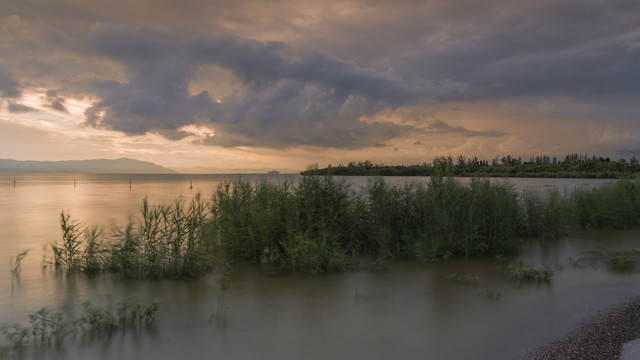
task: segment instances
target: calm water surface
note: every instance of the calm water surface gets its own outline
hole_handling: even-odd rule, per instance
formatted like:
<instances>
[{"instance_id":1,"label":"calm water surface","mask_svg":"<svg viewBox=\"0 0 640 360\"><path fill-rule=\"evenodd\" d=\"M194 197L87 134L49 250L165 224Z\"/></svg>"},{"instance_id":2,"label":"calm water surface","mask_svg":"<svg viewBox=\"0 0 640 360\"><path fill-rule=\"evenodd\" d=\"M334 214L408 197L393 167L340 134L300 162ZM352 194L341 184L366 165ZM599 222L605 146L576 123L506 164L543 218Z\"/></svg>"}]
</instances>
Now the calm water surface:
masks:
<instances>
[{"instance_id":1,"label":"calm water surface","mask_svg":"<svg viewBox=\"0 0 640 360\"><path fill-rule=\"evenodd\" d=\"M46 246L60 237L59 216L62 209L84 224L103 226L106 230L115 225L123 226L131 216L135 218L142 200L147 197L150 203L170 203L181 197L188 200L198 193L208 200L218 184L237 176L221 175L100 175L0 174L0 263L5 263L5 276L0 271L0 324L27 322L27 316L43 307L73 311L85 300L105 304L118 302L123 296L136 295L145 303L158 296L162 301L157 326L151 331L118 333L109 339L69 339L62 348L27 354L42 359L102 359L125 358L153 359L248 358L273 359L391 359L517 359L564 334L599 311L632 296L640 296L640 275L612 272L602 263L588 260L590 251L637 246L640 231L582 231L555 242L531 242L517 258L498 260L461 260L432 264L397 261L381 271L358 270L322 275L271 274L255 266L237 263L223 290L217 273L194 281L141 281L125 280L106 275L89 279L83 275L63 276L41 266L44 256L51 256ZM567 191L595 186L603 180L549 179L508 179L518 194L543 193L551 188ZM520 259L551 267L556 272L551 284L518 284L508 277L507 265ZM9 260L26 248L30 251L23 262L20 277L12 281L9 271ZM298 175L262 176L242 176L252 181L263 179L272 182L297 181ZM451 274L467 275L478 278L478 285L465 285L446 279ZM390 183L427 182L428 178L387 178ZM367 178L347 178L357 186L367 185Z\"/></svg>"}]
</instances>

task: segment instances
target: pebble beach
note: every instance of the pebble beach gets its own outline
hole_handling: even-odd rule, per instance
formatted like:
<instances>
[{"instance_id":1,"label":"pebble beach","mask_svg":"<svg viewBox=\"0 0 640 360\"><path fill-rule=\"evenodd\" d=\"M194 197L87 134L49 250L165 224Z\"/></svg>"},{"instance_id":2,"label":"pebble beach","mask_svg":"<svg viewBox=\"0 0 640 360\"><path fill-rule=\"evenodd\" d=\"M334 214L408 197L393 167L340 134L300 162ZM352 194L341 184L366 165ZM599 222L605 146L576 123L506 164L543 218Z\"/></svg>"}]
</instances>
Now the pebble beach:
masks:
<instances>
[{"instance_id":1,"label":"pebble beach","mask_svg":"<svg viewBox=\"0 0 640 360\"><path fill-rule=\"evenodd\" d=\"M640 296L627 301L613 308L603 311L587 321L574 332L568 336L540 349L529 358L532 360L561 359L599 360L614 359L621 359L623 344L640 338Z\"/></svg>"}]
</instances>

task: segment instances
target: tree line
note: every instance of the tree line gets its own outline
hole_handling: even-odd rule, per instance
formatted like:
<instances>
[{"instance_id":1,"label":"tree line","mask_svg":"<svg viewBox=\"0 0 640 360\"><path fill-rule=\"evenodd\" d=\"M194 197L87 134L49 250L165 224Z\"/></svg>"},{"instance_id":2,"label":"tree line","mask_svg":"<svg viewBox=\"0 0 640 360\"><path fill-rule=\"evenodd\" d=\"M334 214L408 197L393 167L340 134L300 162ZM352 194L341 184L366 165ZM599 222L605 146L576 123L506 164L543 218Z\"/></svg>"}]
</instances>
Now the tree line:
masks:
<instances>
[{"instance_id":1,"label":"tree line","mask_svg":"<svg viewBox=\"0 0 640 360\"><path fill-rule=\"evenodd\" d=\"M483 177L533 177L568 178L629 178L640 172L640 161L634 156L629 160L622 158L616 161L606 157L590 156L586 154L572 153L559 160L556 156L542 155L531 157L527 160L509 155L501 157L497 156L490 161L461 155L455 158L451 156L437 156L429 163L409 165L391 165L377 164L370 161L351 162L346 165L333 166L329 164L326 168L320 168L316 165L311 166L301 175L330 175L353 176L430 176L436 173L443 173L451 176L470 177L478 176Z\"/></svg>"}]
</instances>

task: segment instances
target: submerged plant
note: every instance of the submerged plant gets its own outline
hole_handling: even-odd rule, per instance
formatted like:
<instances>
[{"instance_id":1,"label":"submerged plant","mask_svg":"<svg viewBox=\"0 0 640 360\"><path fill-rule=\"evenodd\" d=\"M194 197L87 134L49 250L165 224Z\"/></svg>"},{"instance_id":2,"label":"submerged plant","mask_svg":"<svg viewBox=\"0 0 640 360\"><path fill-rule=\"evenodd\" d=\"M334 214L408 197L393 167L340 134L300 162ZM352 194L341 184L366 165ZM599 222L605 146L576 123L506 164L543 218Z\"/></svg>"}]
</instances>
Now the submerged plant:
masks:
<instances>
[{"instance_id":1,"label":"submerged plant","mask_svg":"<svg viewBox=\"0 0 640 360\"><path fill-rule=\"evenodd\" d=\"M12 279L12 290L13 292L14 284L15 280L17 279L21 271L21 263L24 258L28 254L29 250L25 250L17 254L15 260L10 260L10 271Z\"/></svg>"},{"instance_id":2,"label":"submerged plant","mask_svg":"<svg viewBox=\"0 0 640 360\"><path fill-rule=\"evenodd\" d=\"M12 274L12 278L18 276L21 271L21 261L25 258L29 251L30 250L25 250L17 254L15 260L10 260L10 273Z\"/></svg>"},{"instance_id":3,"label":"submerged plant","mask_svg":"<svg viewBox=\"0 0 640 360\"><path fill-rule=\"evenodd\" d=\"M500 300L502 295L501 295L500 291L496 290L485 289L485 296L489 299L494 301L498 301Z\"/></svg>"},{"instance_id":4,"label":"submerged plant","mask_svg":"<svg viewBox=\"0 0 640 360\"><path fill-rule=\"evenodd\" d=\"M33 314L29 315L30 325L30 332L33 338L34 343L40 342L43 343L50 343L52 340L57 343L61 342L66 335L66 325L63 319L63 314L59 312L51 313L45 306L40 310Z\"/></svg>"},{"instance_id":5,"label":"submerged plant","mask_svg":"<svg viewBox=\"0 0 640 360\"><path fill-rule=\"evenodd\" d=\"M89 301L82 303L83 310L78 320L79 327L85 332L94 330L100 333L110 334L117 330L124 330L138 326L144 325L149 326L155 323L157 319L157 313L159 309L159 298L154 299L150 305L144 306L139 302L131 303L132 295L122 299L115 310L96 305Z\"/></svg>"},{"instance_id":6,"label":"submerged plant","mask_svg":"<svg viewBox=\"0 0 640 360\"><path fill-rule=\"evenodd\" d=\"M632 249L625 249L623 250L611 250L606 253L606 261L614 270L623 271L628 271L635 270L640 262L640 250Z\"/></svg>"},{"instance_id":7,"label":"submerged plant","mask_svg":"<svg viewBox=\"0 0 640 360\"><path fill-rule=\"evenodd\" d=\"M124 330L145 324L150 327L157 319L157 313L159 309L159 299L154 299L150 305L144 306L140 303L130 303L131 297L126 297L121 301L120 305L115 311L98 305L94 305L89 301L85 301L82 305L82 311L79 317L75 318L70 315L59 312L51 312L48 308L44 307L35 313L28 315L29 322L27 326L16 324L4 325L0 326L0 334L4 337L4 341L0 341L0 359L6 355L14 355L19 353L29 345L43 347L53 344L60 344L71 334L76 332L78 328L84 332L95 331L100 334L109 335L118 330Z\"/></svg>"},{"instance_id":8,"label":"submerged plant","mask_svg":"<svg viewBox=\"0 0 640 360\"><path fill-rule=\"evenodd\" d=\"M446 279L455 283L461 284L469 286L475 286L479 285L480 282L478 276L475 276L463 274L451 273L453 274L450 274L445 277Z\"/></svg>"},{"instance_id":9,"label":"submerged plant","mask_svg":"<svg viewBox=\"0 0 640 360\"><path fill-rule=\"evenodd\" d=\"M547 268L539 269L534 267L529 263L521 261L517 265L509 264L509 270L511 274L516 280L521 281L530 281L547 282L551 281L554 273L553 270Z\"/></svg>"}]
</instances>

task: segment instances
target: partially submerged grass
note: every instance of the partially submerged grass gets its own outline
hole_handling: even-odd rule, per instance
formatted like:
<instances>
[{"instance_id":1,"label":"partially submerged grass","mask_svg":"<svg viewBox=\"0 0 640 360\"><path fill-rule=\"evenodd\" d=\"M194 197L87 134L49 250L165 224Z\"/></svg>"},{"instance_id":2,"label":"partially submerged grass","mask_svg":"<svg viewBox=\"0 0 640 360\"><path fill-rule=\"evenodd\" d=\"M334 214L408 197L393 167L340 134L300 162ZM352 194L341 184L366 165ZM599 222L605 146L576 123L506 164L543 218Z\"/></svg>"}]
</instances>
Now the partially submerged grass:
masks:
<instances>
[{"instance_id":1,"label":"partially submerged grass","mask_svg":"<svg viewBox=\"0 0 640 360\"><path fill-rule=\"evenodd\" d=\"M328 176L303 176L298 183L286 182L277 186L264 181L253 183L240 179L226 182L217 188L210 203L201 201L198 194L188 206L181 199L170 205L150 206L145 198L141 207L141 219L114 230L109 238L95 227L83 228L63 212L60 217L63 241L52 245L55 266L68 272L111 272L137 278L194 278L234 259L246 260L276 269L314 273L344 269L353 265L362 257L373 259L374 264L383 264L394 258L412 258L425 261L458 257L502 256L517 253L523 237L557 238L564 235L571 224L595 227L619 227L632 226L640 221L640 187L635 180L624 180L570 196L552 190L546 198L527 197L523 202L509 185L493 183L487 179L475 178L466 186L451 177L433 175L429 184L390 186L381 178L372 179L366 187L356 192L344 179Z\"/></svg>"},{"instance_id":2,"label":"partially submerged grass","mask_svg":"<svg viewBox=\"0 0 640 360\"><path fill-rule=\"evenodd\" d=\"M551 281L554 273L553 270L546 268L542 269L540 268L536 268L529 263L522 261L515 265L511 264L509 266L509 270L512 276L518 281L528 281L547 282Z\"/></svg>"},{"instance_id":3,"label":"partially submerged grass","mask_svg":"<svg viewBox=\"0 0 640 360\"><path fill-rule=\"evenodd\" d=\"M533 195L528 196L524 201L524 205L526 214L526 228L525 233L530 236L539 237L545 239L556 239L566 234L569 225L573 217L572 212L571 201L567 196L560 193L557 189L553 189L548 194L547 199L544 200L537 196Z\"/></svg>"},{"instance_id":4,"label":"partially submerged grass","mask_svg":"<svg viewBox=\"0 0 640 360\"><path fill-rule=\"evenodd\" d=\"M620 271L632 271L636 269L640 263L640 250L634 249L622 249L618 250L611 250L606 252L606 261L608 265L615 270Z\"/></svg>"},{"instance_id":5,"label":"partially submerged grass","mask_svg":"<svg viewBox=\"0 0 640 360\"><path fill-rule=\"evenodd\" d=\"M0 325L0 332L5 340L0 342L0 358L17 355L30 346L36 346L43 348L53 345L60 345L67 337L80 331L84 334L96 332L108 336L116 331L134 328L151 327L157 320L157 313L159 309L159 299L154 299L152 303L145 306L138 302L131 302L132 296L122 299L117 309L113 310L107 307L93 305L90 301L86 301L82 304L83 310L79 317L59 312L51 312L48 308L44 307L35 313L28 315L28 325L18 324Z\"/></svg>"},{"instance_id":6,"label":"partially submerged grass","mask_svg":"<svg viewBox=\"0 0 640 360\"><path fill-rule=\"evenodd\" d=\"M463 274L452 273L452 274L447 275L445 278L450 281L460 284L470 286L475 286L479 285L480 281L478 276Z\"/></svg>"},{"instance_id":7,"label":"partially submerged grass","mask_svg":"<svg viewBox=\"0 0 640 360\"><path fill-rule=\"evenodd\" d=\"M623 179L613 182L609 182L602 185L589 191L576 191L573 196L573 202L575 206L576 216L579 223L583 227L606 228L625 228L640 225L640 184L638 179Z\"/></svg>"},{"instance_id":8,"label":"partially submerged grass","mask_svg":"<svg viewBox=\"0 0 640 360\"><path fill-rule=\"evenodd\" d=\"M13 292L15 282L18 278L21 271L21 263L24 258L25 258L29 251L30 250L25 250L17 254L15 260L10 260L10 271L12 279L12 290Z\"/></svg>"},{"instance_id":9,"label":"partially submerged grass","mask_svg":"<svg viewBox=\"0 0 640 360\"><path fill-rule=\"evenodd\" d=\"M253 185L241 179L221 185L214 195L211 222L218 235L218 249L224 251L233 258L241 258L273 267L306 272L317 272L346 268L359 256L369 256L380 260L401 257L413 257L424 260L462 256L477 256L515 253L519 246L519 233L522 226L523 214L517 202L515 193L506 185L491 184L489 180L473 179L470 186L464 186L450 178L434 177L427 188L411 185L389 186L380 178L375 179L360 192L353 191L345 181L330 177L303 177L298 185L287 183L279 186L260 182Z\"/></svg>"},{"instance_id":10,"label":"partially submerged grass","mask_svg":"<svg viewBox=\"0 0 640 360\"><path fill-rule=\"evenodd\" d=\"M128 277L143 278L192 278L203 274L212 269L215 263L212 240L206 220L208 216L207 205L197 195L187 207L182 200L178 200L172 205L150 206L145 198L141 207L141 218L137 223L130 220L124 229L115 228L109 238L105 239L101 230L95 227L82 228L78 223L73 221L69 214L61 213L62 244L52 243L55 267L66 272L76 272L95 273L107 271Z\"/></svg>"}]
</instances>

